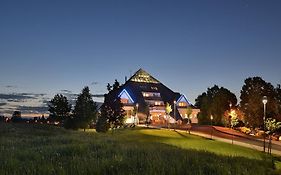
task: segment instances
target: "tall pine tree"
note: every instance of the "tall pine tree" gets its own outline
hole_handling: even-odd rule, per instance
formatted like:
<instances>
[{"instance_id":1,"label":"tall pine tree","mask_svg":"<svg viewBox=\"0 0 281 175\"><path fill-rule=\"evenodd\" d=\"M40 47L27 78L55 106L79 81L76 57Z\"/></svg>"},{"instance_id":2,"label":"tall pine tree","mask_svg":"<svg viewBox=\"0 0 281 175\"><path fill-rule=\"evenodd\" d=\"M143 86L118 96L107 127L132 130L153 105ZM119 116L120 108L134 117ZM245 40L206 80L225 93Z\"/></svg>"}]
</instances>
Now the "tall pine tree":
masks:
<instances>
[{"instance_id":1,"label":"tall pine tree","mask_svg":"<svg viewBox=\"0 0 281 175\"><path fill-rule=\"evenodd\" d=\"M98 119L96 127L97 132L105 132L110 128L116 128L120 127L124 125L125 116L125 112L123 108L123 104L121 103L120 98L116 98L112 93L114 93L119 90L120 86L120 84L116 79L112 87L114 88L112 89L111 90L111 86L109 83L107 86L109 93L105 95L105 98L104 103L101 108L101 114Z\"/></svg>"},{"instance_id":2,"label":"tall pine tree","mask_svg":"<svg viewBox=\"0 0 281 175\"><path fill-rule=\"evenodd\" d=\"M107 132L110 127L108 120L108 116L112 115L112 111L113 112L108 106L103 105L101 108L101 113L98 119L96 126L96 131L99 132Z\"/></svg>"},{"instance_id":3,"label":"tall pine tree","mask_svg":"<svg viewBox=\"0 0 281 175\"><path fill-rule=\"evenodd\" d=\"M97 106L95 102L93 101L92 96L88 87L85 87L82 91L78 96L74 109L73 114L75 124L77 128L81 128L85 130L85 129L89 127L91 123L95 122L97 114Z\"/></svg>"}]
</instances>

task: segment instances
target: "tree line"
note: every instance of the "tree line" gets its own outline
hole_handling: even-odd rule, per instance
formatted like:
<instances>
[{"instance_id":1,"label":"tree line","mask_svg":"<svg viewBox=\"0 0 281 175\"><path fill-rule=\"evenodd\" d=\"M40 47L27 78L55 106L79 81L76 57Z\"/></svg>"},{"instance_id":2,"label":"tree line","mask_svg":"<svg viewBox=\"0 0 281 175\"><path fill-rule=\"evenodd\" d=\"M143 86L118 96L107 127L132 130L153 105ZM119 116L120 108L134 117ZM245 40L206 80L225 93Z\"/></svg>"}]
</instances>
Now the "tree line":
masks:
<instances>
[{"instance_id":1,"label":"tree line","mask_svg":"<svg viewBox=\"0 0 281 175\"><path fill-rule=\"evenodd\" d=\"M216 125L223 125L227 126L240 125L244 125L257 128L262 128L264 124L263 117L263 107L262 98L267 95L268 102L266 105L266 118L274 119L277 121L281 121L281 89L279 84L275 88L271 83L267 82L260 77L250 77L245 80L241 90L240 99L240 103L238 103L237 97L228 89L214 85L198 96L195 101L195 107L201 110L198 116L199 124L210 124L211 122ZM74 129L85 129L95 125L96 130L99 132L105 132L110 129L118 128L124 126L125 115L121 101L114 94L121 86L117 79L112 85L108 83L107 88L108 92L105 96L104 103L99 109L93 100L89 88L86 86L78 96L73 110L66 97L61 94L56 94L49 104L50 119L56 121L60 121L65 128Z\"/></svg>"},{"instance_id":2,"label":"tree line","mask_svg":"<svg viewBox=\"0 0 281 175\"><path fill-rule=\"evenodd\" d=\"M241 90L240 99L240 104L237 103L237 98L234 93L223 87L220 87L216 85L212 87L207 89L207 91L198 96L195 101L195 106L201 110L198 116L199 123L204 124L209 124L212 117L214 125L231 125L232 118L233 114L239 121L238 124L246 125L250 127L259 128L263 127L264 123L263 119L264 113L264 105L262 102L263 97L266 96L268 101L266 105L266 118L270 118L275 119L280 122L281 118L281 89L279 84L276 88L269 82L267 82L260 77L250 77L245 80Z\"/></svg>"},{"instance_id":3,"label":"tree line","mask_svg":"<svg viewBox=\"0 0 281 175\"><path fill-rule=\"evenodd\" d=\"M85 129L90 127L91 123L95 121L97 117L98 113L97 105L96 104L93 100L92 98L92 94L90 92L89 87L84 87L82 91L78 96L73 110L68 100L64 95L60 94L56 94L53 99L49 102L49 111L50 113L49 118L53 121L60 122L62 126L63 126L68 129L77 129L81 128L85 130Z\"/></svg>"},{"instance_id":4,"label":"tree line","mask_svg":"<svg viewBox=\"0 0 281 175\"><path fill-rule=\"evenodd\" d=\"M124 116L125 116L122 104L119 97L114 99L105 95L105 99L103 104L99 110L97 104L93 101L92 96L93 96L90 92L89 87L86 86L78 96L76 100L75 105L73 109L68 100L67 97L61 94L56 94L51 100L48 105L49 107L48 111L50 112L49 117L53 122L60 122L60 125L68 129L85 129L95 126L98 132L106 132L111 128L113 129L118 127L122 127L124 123ZM120 84L116 79L112 87L109 83L107 86L109 93L116 90L120 87Z\"/></svg>"}]
</instances>

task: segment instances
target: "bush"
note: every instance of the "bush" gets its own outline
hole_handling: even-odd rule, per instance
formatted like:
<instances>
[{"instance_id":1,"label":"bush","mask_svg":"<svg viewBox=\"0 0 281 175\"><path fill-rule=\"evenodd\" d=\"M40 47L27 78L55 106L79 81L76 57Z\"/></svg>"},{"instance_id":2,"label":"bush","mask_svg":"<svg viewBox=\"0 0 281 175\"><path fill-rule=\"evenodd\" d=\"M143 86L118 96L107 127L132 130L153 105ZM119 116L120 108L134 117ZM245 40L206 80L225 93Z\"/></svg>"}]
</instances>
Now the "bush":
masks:
<instances>
[{"instance_id":1,"label":"bush","mask_svg":"<svg viewBox=\"0 0 281 175\"><path fill-rule=\"evenodd\" d=\"M107 118L104 116L100 116L98 119L96 126L96 131L99 132L104 132L104 133L108 131L110 127L108 121L107 123Z\"/></svg>"},{"instance_id":2,"label":"bush","mask_svg":"<svg viewBox=\"0 0 281 175\"><path fill-rule=\"evenodd\" d=\"M77 121L75 121L75 119L71 117L67 119L66 119L63 126L64 126L65 129L69 129L78 130L79 127L77 125Z\"/></svg>"},{"instance_id":3,"label":"bush","mask_svg":"<svg viewBox=\"0 0 281 175\"><path fill-rule=\"evenodd\" d=\"M210 124L211 123L210 119L205 116L207 115L204 115L204 114L200 112L198 115L198 123L202 125Z\"/></svg>"}]
</instances>

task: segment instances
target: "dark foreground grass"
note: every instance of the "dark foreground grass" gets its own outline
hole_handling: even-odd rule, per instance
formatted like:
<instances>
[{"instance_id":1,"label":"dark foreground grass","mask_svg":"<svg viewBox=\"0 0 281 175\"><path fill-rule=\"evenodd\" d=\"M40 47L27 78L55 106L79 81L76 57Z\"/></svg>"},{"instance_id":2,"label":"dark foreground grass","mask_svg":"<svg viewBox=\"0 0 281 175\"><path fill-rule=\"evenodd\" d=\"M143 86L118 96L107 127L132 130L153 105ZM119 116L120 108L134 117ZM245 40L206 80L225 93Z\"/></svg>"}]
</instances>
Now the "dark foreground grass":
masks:
<instances>
[{"instance_id":1,"label":"dark foreground grass","mask_svg":"<svg viewBox=\"0 0 281 175\"><path fill-rule=\"evenodd\" d=\"M106 134L100 134L93 132L68 131L63 129L45 125L3 124L0 123L0 174L73 174L77 175L82 174L185 174L253 174L269 174L278 173L274 169L270 158L265 156L261 153L250 149L205 139L183 133L179 133L172 131L168 131L148 129L126 129Z\"/></svg>"}]
</instances>

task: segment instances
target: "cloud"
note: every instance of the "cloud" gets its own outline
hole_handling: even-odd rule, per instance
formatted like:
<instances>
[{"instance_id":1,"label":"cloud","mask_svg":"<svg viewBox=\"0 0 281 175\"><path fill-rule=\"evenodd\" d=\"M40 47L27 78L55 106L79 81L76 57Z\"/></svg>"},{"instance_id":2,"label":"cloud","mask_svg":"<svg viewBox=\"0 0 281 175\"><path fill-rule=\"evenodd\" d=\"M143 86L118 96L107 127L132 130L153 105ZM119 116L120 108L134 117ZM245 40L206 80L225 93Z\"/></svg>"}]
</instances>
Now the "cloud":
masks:
<instances>
[{"instance_id":1,"label":"cloud","mask_svg":"<svg viewBox=\"0 0 281 175\"><path fill-rule=\"evenodd\" d=\"M12 116L13 111L18 110L22 112L24 114L44 114L48 113L48 106L49 102L51 99L47 94L41 93L0 93L0 113L3 114ZM65 90L60 90L61 94L62 94L68 98L69 102L73 107L75 105L78 94L74 93L70 90L64 89ZM93 94L92 97L95 98L103 98L105 94L99 93L101 94Z\"/></svg>"},{"instance_id":2,"label":"cloud","mask_svg":"<svg viewBox=\"0 0 281 175\"><path fill-rule=\"evenodd\" d=\"M20 93L6 94L2 93L1 95L0 93L0 99L9 100L20 100L31 99L35 99L35 97L31 96L30 96L26 93Z\"/></svg>"},{"instance_id":3,"label":"cloud","mask_svg":"<svg viewBox=\"0 0 281 175\"><path fill-rule=\"evenodd\" d=\"M38 114L47 113L48 111L48 107L46 106L20 106L16 108L18 109L17 110L21 111L23 113L27 113Z\"/></svg>"},{"instance_id":4,"label":"cloud","mask_svg":"<svg viewBox=\"0 0 281 175\"><path fill-rule=\"evenodd\" d=\"M11 100L9 99L16 100L32 99L36 99L44 96L47 94L39 93L40 94L34 93L12 93L8 94L4 93L0 93L0 99Z\"/></svg>"},{"instance_id":5,"label":"cloud","mask_svg":"<svg viewBox=\"0 0 281 175\"><path fill-rule=\"evenodd\" d=\"M3 87L10 89L14 89L18 87L14 85L7 85Z\"/></svg>"},{"instance_id":6,"label":"cloud","mask_svg":"<svg viewBox=\"0 0 281 175\"><path fill-rule=\"evenodd\" d=\"M4 106L8 104L5 102L2 103L0 103L0 106Z\"/></svg>"},{"instance_id":7,"label":"cloud","mask_svg":"<svg viewBox=\"0 0 281 175\"><path fill-rule=\"evenodd\" d=\"M72 93L72 91L64 89L65 90L59 90L63 93Z\"/></svg>"},{"instance_id":8,"label":"cloud","mask_svg":"<svg viewBox=\"0 0 281 175\"><path fill-rule=\"evenodd\" d=\"M8 99L7 102L25 102L26 99Z\"/></svg>"},{"instance_id":9,"label":"cloud","mask_svg":"<svg viewBox=\"0 0 281 175\"><path fill-rule=\"evenodd\" d=\"M14 108L12 109L1 109L0 112L1 116L3 114L7 115L5 114L10 114L10 116L13 112L13 111L17 110Z\"/></svg>"},{"instance_id":10,"label":"cloud","mask_svg":"<svg viewBox=\"0 0 281 175\"><path fill-rule=\"evenodd\" d=\"M42 102L43 104L47 104L45 105L49 104L49 102L50 100L45 99L39 102Z\"/></svg>"},{"instance_id":11,"label":"cloud","mask_svg":"<svg viewBox=\"0 0 281 175\"><path fill-rule=\"evenodd\" d=\"M92 97L100 98L104 98L104 94L93 94Z\"/></svg>"},{"instance_id":12,"label":"cloud","mask_svg":"<svg viewBox=\"0 0 281 175\"><path fill-rule=\"evenodd\" d=\"M25 113L45 113L45 111L47 111L46 107L31 107L40 105L47 106L47 103L41 103L46 101L43 101L47 99L47 98L44 93L0 93L0 113L4 113L6 115L10 115L16 110L25 110L24 114ZM26 106L27 107L22 107L22 106ZM26 108L29 107L31 108Z\"/></svg>"},{"instance_id":13,"label":"cloud","mask_svg":"<svg viewBox=\"0 0 281 175\"><path fill-rule=\"evenodd\" d=\"M94 81L94 82L91 83L91 85L96 85L100 83Z\"/></svg>"},{"instance_id":14,"label":"cloud","mask_svg":"<svg viewBox=\"0 0 281 175\"><path fill-rule=\"evenodd\" d=\"M3 115L1 114L6 115L12 115L13 111L17 110L16 109L16 107L9 106L5 106L4 108L4 106L0 106L0 114Z\"/></svg>"},{"instance_id":15,"label":"cloud","mask_svg":"<svg viewBox=\"0 0 281 175\"><path fill-rule=\"evenodd\" d=\"M45 96L47 94L41 93L17 93L17 95L20 95L28 97L32 97L36 98Z\"/></svg>"},{"instance_id":16,"label":"cloud","mask_svg":"<svg viewBox=\"0 0 281 175\"><path fill-rule=\"evenodd\" d=\"M64 94L68 99L69 100L76 100L76 99L78 95L79 94Z\"/></svg>"},{"instance_id":17,"label":"cloud","mask_svg":"<svg viewBox=\"0 0 281 175\"><path fill-rule=\"evenodd\" d=\"M61 90L62 94L68 98L68 100L73 100L77 98L78 94L76 94L69 90L63 89L65 90Z\"/></svg>"},{"instance_id":18,"label":"cloud","mask_svg":"<svg viewBox=\"0 0 281 175\"><path fill-rule=\"evenodd\" d=\"M42 97L48 94L44 94L42 93L40 94L30 94L33 95L35 97Z\"/></svg>"}]
</instances>

